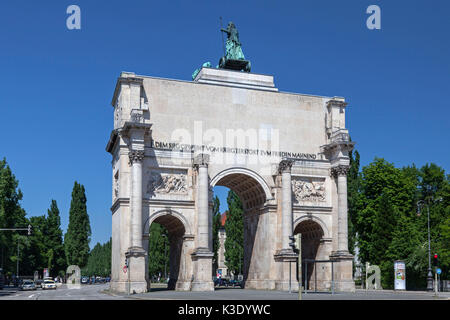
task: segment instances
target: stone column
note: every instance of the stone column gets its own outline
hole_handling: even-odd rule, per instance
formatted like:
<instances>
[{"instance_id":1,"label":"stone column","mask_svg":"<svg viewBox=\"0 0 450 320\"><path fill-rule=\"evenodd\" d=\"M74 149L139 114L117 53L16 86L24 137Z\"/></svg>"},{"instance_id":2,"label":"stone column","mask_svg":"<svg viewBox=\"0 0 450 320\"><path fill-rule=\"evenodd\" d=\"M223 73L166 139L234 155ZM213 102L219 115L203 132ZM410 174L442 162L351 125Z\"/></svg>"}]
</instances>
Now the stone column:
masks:
<instances>
[{"instance_id":1,"label":"stone column","mask_svg":"<svg viewBox=\"0 0 450 320\"><path fill-rule=\"evenodd\" d=\"M192 255L194 263L194 279L192 283L192 291L214 291L214 284L212 280L212 260L214 255L209 246L210 231L209 224L209 187L208 168L209 156L205 154L199 154L194 160L194 167L197 171L197 197L196 201L197 215L197 247Z\"/></svg>"},{"instance_id":2,"label":"stone column","mask_svg":"<svg viewBox=\"0 0 450 320\"><path fill-rule=\"evenodd\" d=\"M202 163L197 165L198 171L198 180L197 178L198 186L198 202L197 206L198 210L198 248L210 249L209 246L209 232L208 201L209 197L208 178L208 168L207 163Z\"/></svg>"},{"instance_id":3,"label":"stone column","mask_svg":"<svg viewBox=\"0 0 450 320\"><path fill-rule=\"evenodd\" d=\"M291 173L291 168L293 163L290 159L281 161L279 166L279 170L281 174L282 182L282 250L292 251L292 249L289 245L289 236L292 236L293 232L293 224L292 201L292 196Z\"/></svg>"},{"instance_id":4,"label":"stone column","mask_svg":"<svg viewBox=\"0 0 450 320\"><path fill-rule=\"evenodd\" d=\"M131 150L129 153L129 159L131 166L131 174L132 184L131 182L130 209L131 213L130 218L131 231L130 238L130 246L125 254L129 262L129 267L128 269L129 275L127 290L131 293L129 294L147 292L147 288L146 273L147 273L145 260L146 252L142 245L142 164L144 157L144 150Z\"/></svg>"},{"instance_id":5,"label":"stone column","mask_svg":"<svg viewBox=\"0 0 450 320\"><path fill-rule=\"evenodd\" d=\"M347 174L349 167L346 165L339 165L332 168L331 171L332 176L337 179L338 207L338 219L337 250L330 255L330 259L336 261L335 266L335 285L336 291L355 292L355 287L353 279L353 257L348 250L348 219L347 190Z\"/></svg>"},{"instance_id":6,"label":"stone column","mask_svg":"<svg viewBox=\"0 0 450 320\"><path fill-rule=\"evenodd\" d=\"M278 274L277 279L275 282L275 289L279 290L288 291L290 287L292 291L298 290L298 283L296 279L296 265L297 255L289 245L290 240L289 237L293 235L293 223L292 200L291 169L293 164L293 160L282 160L279 165L279 172L281 175L281 188L282 186L281 195L281 250L278 250L274 257L278 267Z\"/></svg>"},{"instance_id":7,"label":"stone column","mask_svg":"<svg viewBox=\"0 0 450 320\"><path fill-rule=\"evenodd\" d=\"M339 166L332 168L332 174L336 179L337 177L338 205L338 248L337 252L342 253L348 253L348 215L347 192L347 174L349 167L343 165L339 165Z\"/></svg>"},{"instance_id":8,"label":"stone column","mask_svg":"<svg viewBox=\"0 0 450 320\"><path fill-rule=\"evenodd\" d=\"M131 246L134 247L142 248L142 180L142 164L144 157L144 150L133 150L129 152L129 156L131 167L132 188L130 205L131 211Z\"/></svg>"}]
</instances>

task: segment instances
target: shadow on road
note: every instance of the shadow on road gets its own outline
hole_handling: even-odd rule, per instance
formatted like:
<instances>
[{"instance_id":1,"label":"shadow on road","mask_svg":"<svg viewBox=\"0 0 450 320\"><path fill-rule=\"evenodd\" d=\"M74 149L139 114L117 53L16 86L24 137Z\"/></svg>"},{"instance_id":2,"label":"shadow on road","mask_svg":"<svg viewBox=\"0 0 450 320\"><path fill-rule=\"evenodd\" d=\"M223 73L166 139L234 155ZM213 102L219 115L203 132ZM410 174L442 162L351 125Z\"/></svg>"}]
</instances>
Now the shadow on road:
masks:
<instances>
[{"instance_id":1,"label":"shadow on road","mask_svg":"<svg viewBox=\"0 0 450 320\"><path fill-rule=\"evenodd\" d=\"M15 294L19 291L19 288L15 287L3 287L2 291L1 289L0 292L0 297L3 297Z\"/></svg>"}]
</instances>

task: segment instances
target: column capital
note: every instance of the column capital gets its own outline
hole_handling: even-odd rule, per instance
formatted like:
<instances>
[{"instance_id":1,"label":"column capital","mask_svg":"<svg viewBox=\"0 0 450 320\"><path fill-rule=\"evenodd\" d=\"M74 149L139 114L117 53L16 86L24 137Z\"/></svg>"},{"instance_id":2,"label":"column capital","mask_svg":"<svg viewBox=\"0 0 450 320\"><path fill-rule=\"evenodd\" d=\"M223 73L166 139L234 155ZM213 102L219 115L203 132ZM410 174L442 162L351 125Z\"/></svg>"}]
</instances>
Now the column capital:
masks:
<instances>
[{"instance_id":1,"label":"column capital","mask_svg":"<svg viewBox=\"0 0 450 320\"><path fill-rule=\"evenodd\" d=\"M129 163L132 164L135 162L142 162L144 159L145 154L144 150L130 150L129 153Z\"/></svg>"},{"instance_id":2,"label":"column capital","mask_svg":"<svg viewBox=\"0 0 450 320\"><path fill-rule=\"evenodd\" d=\"M336 178L339 176L346 176L349 170L349 166L347 165L338 165L338 166L331 168L331 176Z\"/></svg>"},{"instance_id":3,"label":"column capital","mask_svg":"<svg viewBox=\"0 0 450 320\"><path fill-rule=\"evenodd\" d=\"M210 158L208 154L201 153L199 154L193 158L193 165L194 169L198 169L200 167L207 167L209 163L210 159Z\"/></svg>"},{"instance_id":4,"label":"column capital","mask_svg":"<svg viewBox=\"0 0 450 320\"><path fill-rule=\"evenodd\" d=\"M289 172L290 174L293 163L293 160L283 160L279 162L278 169L279 173L288 172Z\"/></svg>"}]
</instances>

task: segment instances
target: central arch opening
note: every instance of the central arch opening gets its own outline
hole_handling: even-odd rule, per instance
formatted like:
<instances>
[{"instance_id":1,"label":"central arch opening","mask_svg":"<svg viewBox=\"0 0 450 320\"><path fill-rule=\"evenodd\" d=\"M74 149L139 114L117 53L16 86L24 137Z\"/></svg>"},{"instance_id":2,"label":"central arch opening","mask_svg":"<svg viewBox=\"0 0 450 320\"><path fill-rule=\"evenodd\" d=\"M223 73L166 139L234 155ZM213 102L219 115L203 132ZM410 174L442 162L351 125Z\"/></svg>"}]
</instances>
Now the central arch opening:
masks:
<instances>
[{"instance_id":1,"label":"central arch opening","mask_svg":"<svg viewBox=\"0 0 450 320\"><path fill-rule=\"evenodd\" d=\"M226 174L219 174L213 181L213 187L221 186L226 188L221 188L221 203L227 202L228 190L233 191L242 204L242 228L243 238L241 263L242 267L237 270L231 270L227 267L227 274L221 275L227 278L232 278L237 279L240 273L243 279L243 283L247 288L248 281L265 277L259 264L263 263L261 256L264 252L264 241L261 230L260 215L264 212L265 204L267 200L267 187L262 179L253 173L249 174L242 172L230 172ZM228 207L226 214L222 211L222 221L225 222L221 231L224 235L225 240L221 242L223 246L226 241L230 241L230 235L227 234L227 221L229 221L229 216L223 216L233 214ZM220 247L223 255L227 256L226 250ZM215 194L217 195L216 188L214 188ZM225 258L225 266L227 262Z\"/></svg>"},{"instance_id":2,"label":"central arch opening","mask_svg":"<svg viewBox=\"0 0 450 320\"><path fill-rule=\"evenodd\" d=\"M327 249L324 243L324 231L322 227L318 222L311 219L306 219L295 225L294 234L301 234L302 272L302 286L306 287L310 290L328 290L331 286L330 278L331 270L331 262L326 262L328 259Z\"/></svg>"},{"instance_id":3,"label":"central arch opening","mask_svg":"<svg viewBox=\"0 0 450 320\"><path fill-rule=\"evenodd\" d=\"M183 249L183 237L186 232L183 222L169 211L159 214L150 221L149 232L149 253L148 260L149 266L148 270L150 279L154 280L155 277L168 279L167 284L167 289L172 290L176 288L177 282L180 277Z\"/></svg>"}]
</instances>

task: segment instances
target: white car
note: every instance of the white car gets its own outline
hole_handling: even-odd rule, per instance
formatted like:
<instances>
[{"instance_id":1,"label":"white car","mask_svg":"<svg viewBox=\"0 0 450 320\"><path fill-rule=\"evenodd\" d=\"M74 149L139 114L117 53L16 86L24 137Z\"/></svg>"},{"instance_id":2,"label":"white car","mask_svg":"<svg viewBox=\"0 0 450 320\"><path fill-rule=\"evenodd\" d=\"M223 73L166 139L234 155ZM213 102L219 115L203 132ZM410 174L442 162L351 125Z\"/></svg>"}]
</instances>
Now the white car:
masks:
<instances>
[{"instance_id":1,"label":"white car","mask_svg":"<svg viewBox=\"0 0 450 320\"><path fill-rule=\"evenodd\" d=\"M44 282L42 284L42 288L43 290L50 289L55 289L57 288L56 283L52 280L44 280Z\"/></svg>"}]
</instances>

